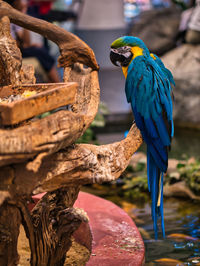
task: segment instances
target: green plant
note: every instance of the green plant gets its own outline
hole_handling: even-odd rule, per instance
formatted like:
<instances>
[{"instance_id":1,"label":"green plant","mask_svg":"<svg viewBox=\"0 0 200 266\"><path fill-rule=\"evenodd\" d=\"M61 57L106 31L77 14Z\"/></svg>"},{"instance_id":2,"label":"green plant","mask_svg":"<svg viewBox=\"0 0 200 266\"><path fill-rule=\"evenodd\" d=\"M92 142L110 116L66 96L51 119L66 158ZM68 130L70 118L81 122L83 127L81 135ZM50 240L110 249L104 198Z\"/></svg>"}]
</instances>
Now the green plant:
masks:
<instances>
[{"instance_id":1,"label":"green plant","mask_svg":"<svg viewBox=\"0 0 200 266\"><path fill-rule=\"evenodd\" d=\"M187 185L197 194L199 194L200 192L200 162L199 160L195 160L195 162L187 164L179 169L180 175L180 179L185 180Z\"/></svg>"}]
</instances>

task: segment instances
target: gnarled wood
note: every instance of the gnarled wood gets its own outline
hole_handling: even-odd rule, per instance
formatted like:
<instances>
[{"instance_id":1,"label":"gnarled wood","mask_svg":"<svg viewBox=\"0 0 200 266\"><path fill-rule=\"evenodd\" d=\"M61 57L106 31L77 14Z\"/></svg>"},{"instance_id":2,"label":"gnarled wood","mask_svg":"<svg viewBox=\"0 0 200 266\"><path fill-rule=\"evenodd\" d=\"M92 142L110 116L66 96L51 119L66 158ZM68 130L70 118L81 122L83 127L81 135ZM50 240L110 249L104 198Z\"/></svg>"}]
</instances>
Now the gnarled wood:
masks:
<instances>
[{"instance_id":1,"label":"gnarled wood","mask_svg":"<svg viewBox=\"0 0 200 266\"><path fill-rule=\"evenodd\" d=\"M99 69L93 51L82 41L74 35L52 24L26 15L14 9L5 2L0 1L0 16L4 20L2 32L6 32L6 36L11 40L13 47L18 51L16 47L16 43L11 37L9 33L9 22L7 18L2 16L7 16L15 23L42 34L53 41L58 44L61 52L61 60L66 73L71 73L68 77L65 73L64 82L71 81L71 76L74 76L79 85L78 91L84 96L84 101L80 101L80 96L77 100L75 106L79 105L78 109L78 114L75 114L75 108L73 108L73 112L63 111L44 118L41 122L32 122L27 125L20 125L15 130L7 129L0 130L0 137L2 140L0 144L0 166L3 165L23 161L36 156L40 153L44 153L43 157L71 144L82 135L93 120L97 112L99 100L99 87L97 71L93 71L90 69ZM17 51L17 56L9 54L9 61L16 62L12 64L16 73L12 79L10 78L5 84L17 84L22 83L22 78L17 78L17 73L23 73L23 79L26 76L20 68L21 60L21 55ZM36 172L41 160L36 158L36 163L33 163L31 167ZM83 69L80 65L72 66L76 62L80 62L92 68L87 69ZM4 38L5 33L2 37L0 31L0 38L3 44L3 47L7 47L7 39ZM63 124L63 117L67 119L68 125ZM5 69L7 64L9 69L10 65L7 63L4 65ZM2 72L4 78L6 73ZM70 66L69 70L66 66Z\"/></svg>"},{"instance_id":2,"label":"gnarled wood","mask_svg":"<svg viewBox=\"0 0 200 266\"><path fill-rule=\"evenodd\" d=\"M127 166L132 155L139 147L142 142L140 132L134 124L131 129L128 136L122 141L111 144L103 145L99 146L87 144L78 144L67 148L43 159L43 161L40 167L36 173L26 168L26 163L18 164L1 168L0 175L0 179L7 175L6 179L4 183L4 189L8 191L12 194L13 189L19 195L29 195L33 193L35 194L46 191L52 191L58 189L59 187L72 185L103 182L117 179Z\"/></svg>"},{"instance_id":3,"label":"gnarled wood","mask_svg":"<svg viewBox=\"0 0 200 266\"><path fill-rule=\"evenodd\" d=\"M73 145L73 144L84 132L93 120L97 112L99 100L98 66L93 51L82 41L74 35L52 24L30 17L19 12L0 0L0 15L2 28L0 28L0 71L0 86L22 84L27 79L26 72L21 66L21 55L17 49L13 55L12 53L16 48L16 43L11 37L9 31L9 21L7 15L13 23L39 33L58 44L61 54L59 61L60 65L64 67L64 82L78 82L78 87L75 102L71 107L71 111L63 110L36 121L28 121L24 124L20 124L13 128L0 128L0 210L3 216L0 220L0 226L6 224L6 219L11 211L12 218L16 213L16 224L9 222L8 234L14 232L12 244L3 243L0 247L0 254L5 247L10 247L12 251L4 254L1 259L6 262L6 255L11 264L17 263L18 259L16 248L19 226L21 219L30 242L31 254L31 265L37 266L46 265L63 265L66 252L71 244L71 236L83 221L87 221L86 216L72 207L77 196L81 185L89 183L108 181L118 178L126 167L133 153L138 149L142 142L141 133L134 124L127 137L122 141L106 145L98 146L86 144ZM47 191L47 193L30 214L27 208L27 200L32 194ZM12 202L13 210L6 211L6 206ZM84 68L84 64L90 68ZM26 161L33 158L33 161Z\"/></svg>"},{"instance_id":4,"label":"gnarled wood","mask_svg":"<svg viewBox=\"0 0 200 266\"><path fill-rule=\"evenodd\" d=\"M65 78L65 81L76 81L78 84L78 91L76 99L76 103L78 113L63 110L46 117L40 120L35 121L23 126L23 125L14 129L0 129L0 166L7 164L23 161L33 157L40 153L45 152L48 154L52 153L73 143L83 134L93 120L98 109L99 97L100 92L99 89L98 76L97 72L82 68L81 65L76 65L71 69L66 69L66 72L70 73L69 79ZM84 100L81 101L79 95L84 95Z\"/></svg>"},{"instance_id":5,"label":"gnarled wood","mask_svg":"<svg viewBox=\"0 0 200 266\"><path fill-rule=\"evenodd\" d=\"M83 223L88 223L88 218L84 211L72 207L77 198L80 187L77 185L62 188L60 189L46 194L30 213L27 207L27 197L19 198L18 196L14 197L15 191L13 191L13 201L11 199L0 206L0 255L0 265L17 265L19 261L19 256L17 252L17 241L19 233L19 228L21 221L24 226L27 237L28 237L31 251L31 256L30 261L31 265L38 266L47 265L51 266L64 264L66 253L71 245L71 239L72 235L79 227ZM5 252L2 254L2 249Z\"/></svg>"},{"instance_id":6,"label":"gnarled wood","mask_svg":"<svg viewBox=\"0 0 200 266\"><path fill-rule=\"evenodd\" d=\"M0 206L0 265L18 265L19 260L19 256L17 250L17 243L19 232L19 227L21 223L21 217L19 209L17 207L6 202L4 202L4 204Z\"/></svg>"},{"instance_id":7,"label":"gnarled wood","mask_svg":"<svg viewBox=\"0 0 200 266\"><path fill-rule=\"evenodd\" d=\"M81 223L87 221L87 217L82 213L72 207L78 195L79 190L79 186L72 187L62 188L53 192L46 194L34 208L31 214L31 218L24 221L25 229L30 241L30 245L32 252L31 261L31 265L47 265L51 266L58 265L63 265L65 258L67 252L71 245L71 237L74 231L79 227ZM29 216L29 214L25 212L24 216Z\"/></svg>"},{"instance_id":8,"label":"gnarled wood","mask_svg":"<svg viewBox=\"0 0 200 266\"><path fill-rule=\"evenodd\" d=\"M34 70L32 66L22 66L22 58L21 53L18 47L17 46L16 41L11 37L10 32L10 22L8 18L9 17L3 17L1 18L0 19L0 86L4 86L8 85L13 84L17 85L27 83L35 83L35 81Z\"/></svg>"}]
</instances>

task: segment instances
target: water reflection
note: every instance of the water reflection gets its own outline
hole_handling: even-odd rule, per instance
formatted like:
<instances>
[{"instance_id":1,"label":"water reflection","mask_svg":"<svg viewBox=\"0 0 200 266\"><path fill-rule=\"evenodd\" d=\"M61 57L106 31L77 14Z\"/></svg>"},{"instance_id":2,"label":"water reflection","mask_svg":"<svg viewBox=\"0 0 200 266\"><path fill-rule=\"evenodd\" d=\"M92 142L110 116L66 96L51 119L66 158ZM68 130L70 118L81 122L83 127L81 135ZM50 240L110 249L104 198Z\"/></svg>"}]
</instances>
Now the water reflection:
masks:
<instances>
[{"instance_id":1,"label":"water reflection","mask_svg":"<svg viewBox=\"0 0 200 266\"><path fill-rule=\"evenodd\" d=\"M162 240L161 233L159 237L160 240L156 241L154 239L153 225L151 220L150 211L150 204L145 204L142 208L141 204L138 209L134 209L133 213L136 217L135 221L138 227L142 228L141 232L144 240L146 251L146 263L147 265L152 262L155 262L151 265L180 265L175 263L173 264L167 264L167 260L162 260L162 258L166 258L173 259L179 261L184 265L200 265L200 211L199 204L191 201L177 200L172 199L168 200L165 200L165 221L166 239ZM143 234L144 230L149 234ZM150 236L148 240L146 236Z\"/></svg>"},{"instance_id":2,"label":"water reflection","mask_svg":"<svg viewBox=\"0 0 200 266\"><path fill-rule=\"evenodd\" d=\"M169 153L169 158L173 158L180 159L193 157L198 158L200 157L200 135L199 131L195 130L176 128L175 131L175 135L172 141L171 149ZM146 152L146 146L145 144L138 150L141 151Z\"/></svg>"}]
</instances>

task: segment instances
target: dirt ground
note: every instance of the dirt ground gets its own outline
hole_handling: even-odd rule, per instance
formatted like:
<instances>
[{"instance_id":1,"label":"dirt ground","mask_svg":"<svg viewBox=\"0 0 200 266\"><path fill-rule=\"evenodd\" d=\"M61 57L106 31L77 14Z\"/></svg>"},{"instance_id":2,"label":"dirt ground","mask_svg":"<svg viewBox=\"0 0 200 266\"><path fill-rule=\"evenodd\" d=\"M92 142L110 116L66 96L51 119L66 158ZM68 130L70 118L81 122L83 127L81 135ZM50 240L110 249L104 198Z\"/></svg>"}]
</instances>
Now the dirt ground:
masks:
<instances>
[{"instance_id":1,"label":"dirt ground","mask_svg":"<svg viewBox=\"0 0 200 266\"><path fill-rule=\"evenodd\" d=\"M90 255L90 254L89 250L85 247L81 245L74 241L74 238L72 238L72 245L69 251L68 251L64 266L84 266L89 259ZM18 266L26 266L30 265L30 252L29 243L27 238L25 234L24 228L21 225L20 230L20 232L18 244L18 252L20 256L20 260Z\"/></svg>"}]
</instances>

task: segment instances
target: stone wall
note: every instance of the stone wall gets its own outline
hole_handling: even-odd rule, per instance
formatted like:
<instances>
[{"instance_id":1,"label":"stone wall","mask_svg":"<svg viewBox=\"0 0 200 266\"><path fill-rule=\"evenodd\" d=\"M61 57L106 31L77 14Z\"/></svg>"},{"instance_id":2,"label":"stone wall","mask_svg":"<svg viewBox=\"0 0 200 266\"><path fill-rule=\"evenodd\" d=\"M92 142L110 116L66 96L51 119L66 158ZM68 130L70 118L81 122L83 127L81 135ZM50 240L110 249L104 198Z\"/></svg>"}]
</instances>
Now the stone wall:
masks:
<instances>
[{"instance_id":1,"label":"stone wall","mask_svg":"<svg viewBox=\"0 0 200 266\"><path fill-rule=\"evenodd\" d=\"M177 123L182 126L191 127L195 127L200 129L200 45L195 45L183 44L183 45L167 53L162 59L166 67L170 69L172 72L175 80L176 86L174 90L175 101L174 102L174 118Z\"/></svg>"}]
</instances>

